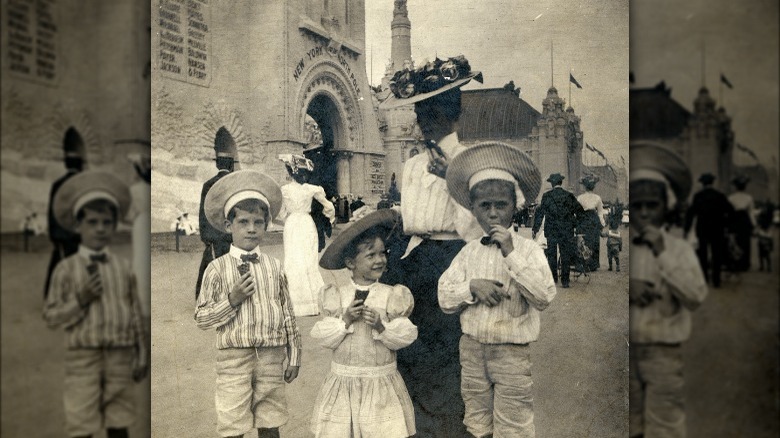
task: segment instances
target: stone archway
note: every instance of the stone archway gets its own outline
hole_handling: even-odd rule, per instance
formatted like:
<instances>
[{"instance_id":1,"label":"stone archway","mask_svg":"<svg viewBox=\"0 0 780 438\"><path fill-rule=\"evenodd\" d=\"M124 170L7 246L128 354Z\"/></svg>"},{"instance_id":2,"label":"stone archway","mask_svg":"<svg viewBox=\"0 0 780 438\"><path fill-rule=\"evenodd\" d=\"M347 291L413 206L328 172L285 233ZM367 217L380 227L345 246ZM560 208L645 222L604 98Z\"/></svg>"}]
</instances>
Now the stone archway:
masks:
<instances>
[{"instance_id":1,"label":"stone archway","mask_svg":"<svg viewBox=\"0 0 780 438\"><path fill-rule=\"evenodd\" d=\"M352 192L350 162L354 152L362 148L363 134L363 123L358 103L358 96L336 64L330 61L322 61L311 69L304 80L297 106L300 110L297 128L301 139L306 137L306 116L311 117L318 124L322 138L322 147L309 149L304 154L315 163L315 171L311 182L323 186L329 199L336 194L345 195Z\"/></svg>"},{"instance_id":2,"label":"stone archway","mask_svg":"<svg viewBox=\"0 0 780 438\"><path fill-rule=\"evenodd\" d=\"M343 141L342 135L343 127L340 120L338 110L332 98L325 93L320 93L311 100L307 109L307 113L317 124L321 134L321 146L307 150L303 153L314 162L315 171L310 182L323 187L329 199L339 193L337 166L339 154L335 151L336 145Z\"/></svg>"}]
</instances>

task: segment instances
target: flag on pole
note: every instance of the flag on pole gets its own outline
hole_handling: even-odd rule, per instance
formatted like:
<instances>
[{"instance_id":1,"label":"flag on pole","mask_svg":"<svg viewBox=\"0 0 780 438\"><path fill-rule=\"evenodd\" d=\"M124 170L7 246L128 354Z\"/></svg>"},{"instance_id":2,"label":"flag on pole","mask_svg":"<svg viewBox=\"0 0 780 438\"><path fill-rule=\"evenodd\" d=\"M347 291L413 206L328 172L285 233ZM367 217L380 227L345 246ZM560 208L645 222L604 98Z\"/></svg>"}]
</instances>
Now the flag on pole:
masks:
<instances>
[{"instance_id":1,"label":"flag on pole","mask_svg":"<svg viewBox=\"0 0 780 438\"><path fill-rule=\"evenodd\" d=\"M584 88L577 82L577 81L570 72L570 82L574 84L580 89Z\"/></svg>"},{"instance_id":2,"label":"flag on pole","mask_svg":"<svg viewBox=\"0 0 780 438\"><path fill-rule=\"evenodd\" d=\"M720 77L720 81L724 84L730 89L733 89L733 86L729 80L721 73Z\"/></svg>"}]
</instances>

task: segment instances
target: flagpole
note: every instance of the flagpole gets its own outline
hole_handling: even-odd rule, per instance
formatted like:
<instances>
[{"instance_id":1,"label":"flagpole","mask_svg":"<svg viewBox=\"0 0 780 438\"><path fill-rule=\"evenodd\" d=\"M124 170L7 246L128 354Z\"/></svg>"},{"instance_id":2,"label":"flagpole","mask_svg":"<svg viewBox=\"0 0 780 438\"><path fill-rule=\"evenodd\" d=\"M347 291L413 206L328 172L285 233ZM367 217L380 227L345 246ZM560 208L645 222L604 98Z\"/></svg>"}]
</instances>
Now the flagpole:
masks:
<instances>
[{"instance_id":1,"label":"flagpole","mask_svg":"<svg viewBox=\"0 0 780 438\"><path fill-rule=\"evenodd\" d=\"M553 63L554 51L553 41L551 39L551 88L554 88L554 67Z\"/></svg>"},{"instance_id":2,"label":"flagpole","mask_svg":"<svg viewBox=\"0 0 780 438\"><path fill-rule=\"evenodd\" d=\"M372 85L373 83L373 45L370 46L371 50L371 55L370 59L371 65L370 73L371 75L371 79L369 80L369 84Z\"/></svg>"},{"instance_id":3,"label":"flagpole","mask_svg":"<svg viewBox=\"0 0 780 438\"><path fill-rule=\"evenodd\" d=\"M574 107L572 106L571 95L571 79L572 75L571 70L570 68L570 72L569 89L569 107Z\"/></svg>"},{"instance_id":4,"label":"flagpole","mask_svg":"<svg viewBox=\"0 0 780 438\"><path fill-rule=\"evenodd\" d=\"M720 107L725 108L725 106L723 102L722 93L723 83L723 79L719 80L719 99Z\"/></svg>"},{"instance_id":5,"label":"flagpole","mask_svg":"<svg viewBox=\"0 0 780 438\"><path fill-rule=\"evenodd\" d=\"M705 59L705 53L706 49L704 41L702 41L701 65L701 85L703 89L705 86L705 66L706 68Z\"/></svg>"}]
</instances>

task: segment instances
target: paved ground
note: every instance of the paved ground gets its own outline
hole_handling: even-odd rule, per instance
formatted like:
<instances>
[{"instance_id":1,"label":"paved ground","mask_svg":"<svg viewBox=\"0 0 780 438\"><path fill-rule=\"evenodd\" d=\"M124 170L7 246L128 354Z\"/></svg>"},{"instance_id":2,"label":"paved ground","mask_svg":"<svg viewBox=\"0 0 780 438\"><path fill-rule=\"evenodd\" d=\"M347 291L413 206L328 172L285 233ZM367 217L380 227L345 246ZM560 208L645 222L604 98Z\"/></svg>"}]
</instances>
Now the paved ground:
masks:
<instances>
[{"instance_id":1,"label":"paved ground","mask_svg":"<svg viewBox=\"0 0 780 438\"><path fill-rule=\"evenodd\" d=\"M0 426L0 436L9 438L22 437L65 437L62 398L64 371L63 361L65 350L64 332L49 330L42 317L43 293L45 274L50 255L46 247L39 252L28 253L3 251L0 277L2 281L0 305L2 358L1 367L2 408ZM135 386L138 403L138 421L130 430L130 436L134 438L150 437L150 377ZM116 253L129 258L131 254L130 244L121 244L111 249ZM103 433L94 438L103 438Z\"/></svg>"},{"instance_id":2,"label":"paved ground","mask_svg":"<svg viewBox=\"0 0 780 438\"><path fill-rule=\"evenodd\" d=\"M577 280L569 290L560 289L555 301L542 315L541 338L533 347L537 431L539 437L627 437L627 311L627 272L619 273L600 271L593 274L589 285ZM754 272L725 280L723 288L714 291L694 317L694 334L685 347L689 437L772 437L778 434L777 408L778 404L778 271L772 274ZM153 338L151 423L154 437L215 437L214 386L214 333L197 330L192 319L194 304L194 285L200 255L194 251L177 253L158 246L153 255ZM2 253L2 416L0 437L51 437L64 436L61 398L63 335L47 329L40 316L43 277L48 259L47 252L20 253L5 249ZM312 342L309 333L316 317L298 319L304 341L304 365L299 378L288 387L292 420L281 430L286 437L308 437L308 423L314 398L328 369L329 353ZM148 398L140 403L140 421L131 431L133 437L144 437L150 420ZM273 256L284 257L278 240L269 239L273 244L264 249ZM343 281L345 273L322 272L326 281ZM114 250L129 256L129 245L120 245ZM137 391L141 399L147 386L139 385ZM627 252L622 252L622 262L627 265ZM602 247L602 265L606 267L605 252Z\"/></svg>"},{"instance_id":3,"label":"paved ground","mask_svg":"<svg viewBox=\"0 0 780 438\"><path fill-rule=\"evenodd\" d=\"M589 284L577 280L569 290L561 289L553 304L543 314L540 340L533 347L537 431L540 437L625 437L627 433L627 309L627 274L595 272ZM183 429L189 429L188 436L213 437L216 421L213 398L215 333L198 330L193 321L195 279L200 255L196 252L157 251L153 252L152 280L153 284L152 315L153 327L152 426L156 437L174 436ZM316 345L308 334L317 317L305 317L298 320L304 344L303 366L299 378L287 387L292 419L281 431L286 437L308 437L310 416L316 394L329 368L329 351ZM322 270L326 282L345 281L347 271L332 272ZM264 251L283 259L282 247L274 237Z\"/></svg>"}]
</instances>

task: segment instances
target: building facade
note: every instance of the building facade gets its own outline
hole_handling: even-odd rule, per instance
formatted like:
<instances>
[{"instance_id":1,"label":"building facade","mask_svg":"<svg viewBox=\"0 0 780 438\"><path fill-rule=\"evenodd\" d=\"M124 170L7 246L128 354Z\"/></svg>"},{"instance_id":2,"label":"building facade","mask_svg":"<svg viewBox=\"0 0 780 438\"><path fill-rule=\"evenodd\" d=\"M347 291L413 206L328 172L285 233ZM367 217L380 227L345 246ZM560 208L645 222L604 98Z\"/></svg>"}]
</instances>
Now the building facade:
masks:
<instances>
[{"instance_id":1,"label":"building facade","mask_svg":"<svg viewBox=\"0 0 780 438\"><path fill-rule=\"evenodd\" d=\"M197 211L201 183L216 173L213 162L216 134L220 133L241 167L265 171L283 185L289 179L284 166L276 156L283 153L306 153L315 163L314 183L324 186L328 196L349 193L371 195L378 200L386 185L385 154L371 100L365 66L365 8L363 0L330 1L326 0L259 1L255 2L159 0L156 4L153 28L153 75L152 144L155 176L173 183L153 191L153 228L165 218L169 220L175 209ZM313 120L320 129L321 142L312 145L310 127Z\"/></svg>"},{"instance_id":2,"label":"building facade","mask_svg":"<svg viewBox=\"0 0 780 438\"><path fill-rule=\"evenodd\" d=\"M663 81L651 88L635 88L630 90L629 106L630 110L630 139L655 141L668 146L680 154L689 167L695 182L700 175L706 172L716 175L715 187L727 194L734 190L730 180L738 175L746 175L752 178L746 189L757 201L770 200L777 203L777 170L766 163L756 163L745 166L735 164L735 134L731 127L731 118L723 107L716 108L716 103L706 87L702 87L693 103L693 112L689 111L671 97L671 90ZM699 189L696 182L691 196Z\"/></svg>"},{"instance_id":3,"label":"building facade","mask_svg":"<svg viewBox=\"0 0 780 438\"><path fill-rule=\"evenodd\" d=\"M2 149L2 231L18 231L19 221L34 211L45 216L51 183L65 173L63 159L66 151L81 155L85 162L85 168L107 170L117 175L129 184L135 180L135 172L126 158L129 153L149 153L150 25L150 3L139 0L61 0L57 1L1 0L2 58L0 80L3 96L0 118L2 125L0 141Z\"/></svg>"}]
</instances>

